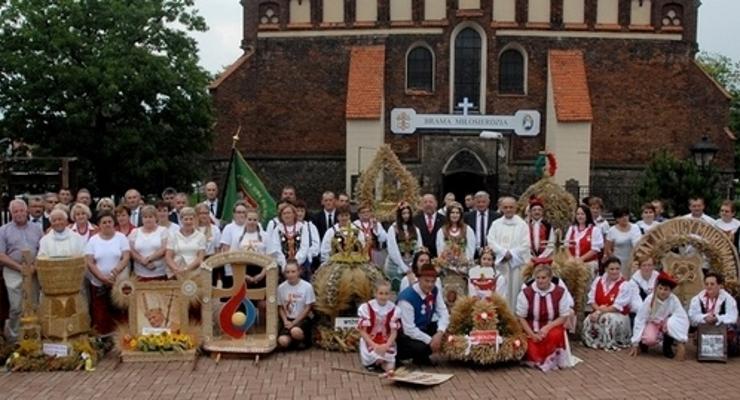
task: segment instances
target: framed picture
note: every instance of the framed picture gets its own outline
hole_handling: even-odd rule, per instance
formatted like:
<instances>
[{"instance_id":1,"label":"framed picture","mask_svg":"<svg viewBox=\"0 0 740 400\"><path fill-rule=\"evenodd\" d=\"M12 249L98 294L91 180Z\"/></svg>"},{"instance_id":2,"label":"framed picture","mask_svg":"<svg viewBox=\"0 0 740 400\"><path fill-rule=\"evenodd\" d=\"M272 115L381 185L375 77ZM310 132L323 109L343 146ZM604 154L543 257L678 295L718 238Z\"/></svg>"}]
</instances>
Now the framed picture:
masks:
<instances>
[{"instance_id":1,"label":"framed picture","mask_svg":"<svg viewBox=\"0 0 740 400\"><path fill-rule=\"evenodd\" d=\"M723 325L713 325L703 324L698 326L697 335L697 359L700 361L713 361L726 362L727 358L727 327Z\"/></svg>"},{"instance_id":2,"label":"framed picture","mask_svg":"<svg viewBox=\"0 0 740 400\"><path fill-rule=\"evenodd\" d=\"M189 301L183 294L180 281L173 281L155 282L139 282L132 294L132 305L129 309L129 321L131 333L135 335L157 334L162 332L189 331L189 324L188 313Z\"/></svg>"}]
</instances>

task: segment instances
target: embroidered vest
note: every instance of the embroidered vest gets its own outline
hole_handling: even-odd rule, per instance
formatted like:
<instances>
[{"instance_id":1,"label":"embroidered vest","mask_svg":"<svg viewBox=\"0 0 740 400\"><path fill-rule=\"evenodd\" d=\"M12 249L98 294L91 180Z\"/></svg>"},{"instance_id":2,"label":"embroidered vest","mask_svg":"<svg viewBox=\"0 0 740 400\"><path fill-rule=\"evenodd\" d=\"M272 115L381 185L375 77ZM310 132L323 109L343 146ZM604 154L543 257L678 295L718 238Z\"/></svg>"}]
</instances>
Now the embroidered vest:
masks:
<instances>
[{"instance_id":1,"label":"embroidered vest","mask_svg":"<svg viewBox=\"0 0 740 400\"><path fill-rule=\"evenodd\" d=\"M410 286L403 290L398 296L398 303L402 300L407 302L414 308L414 322L417 327L422 330L426 330L431 323L433 315L436 311L436 301L438 290L436 286L431 291L432 299L431 304L424 304L425 300Z\"/></svg>"},{"instance_id":2,"label":"embroidered vest","mask_svg":"<svg viewBox=\"0 0 740 400\"><path fill-rule=\"evenodd\" d=\"M591 250L592 232L595 226L591 225L586 230L586 231L582 237L576 244L575 240L577 227L572 229L570 237L568 238L569 244L569 251L571 255L576 256L577 253L581 256L587 253ZM587 262L593 261L598 258L598 254L595 254L586 260L583 261ZM576 252L576 246L578 246L578 252Z\"/></svg>"},{"instance_id":3,"label":"embroidered vest","mask_svg":"<svg viewBox=\"0 0 740 400\"><path fill-rule=\"evenodd\" d=\"M613 286L608 292L604 292L604 290L602 282L603 282L602 278L599 278L599 282L597 284L595 296L595 301L598 306L612 306L618 295L621 287L625 283L624 279L620 278ZM624 307L621 313L626 315L629 314L629 307Z\"/></svg>"},{"instance_id":4,"label":"embroidered vest","mask_svg":"<svg viewBox=\"0 0 740 400\"><path fill-rule=\"evenodd\" d=\"M725 315L726 311L726 302L724 301L720 304L719 311L715 314L718 315ZM699 301L702 314L706 314L708 311L703 301ZM719 297L718 300L719 302Z\"/></svg>"},{"instance_id":5,"label":"embroidered vest","mask_svg":"<svg viewBox=\"0 0 740 400\"><path fill-rule=\"evenodd\" d=\"M546 241L549 239L551 228L550 224L543 220L544 221L540 221L540 227L539 232L536 233L539 238L539 247L535 249L535 240L534 223L530 223L530 241L532 254L535 256L541 255L546 249L547 245Z\"/></svg>"},{"instance_id":6,"label":"embroidered vest","mask_svg":"<svg viewBox=\"0 0 740 400\"><path fill-rule=\"evenodd\" d=\"M523 291L528 301L529 305L527 315L527 320L530 324L532 326L535 319L539 322L539 326L544 326L551 321L547 308L547 296L541 296L535 292L531 285L528 285ZM559 303L565 293L563 288L560 286L555 286L555 289L548 294L552 297L553 315L552 320L559 318ZM534 316L534 301L539 301L539 315Z\"/></svg>"},{"instance_id":7,"label":"embroidered vest","mask_svg":"<svg viewBox=\"0 0 740 400\"><path fill-rule=\"evenodd\" d=\"M384 325L384 331L377 333L373 339L373 342L382 344L386 343L391 331L391 322L394 315L395 309L391 309L391 311L387 314L386 319ZM372 306L368 303L367 305L369 313L370 325L366 330L367 334L371 334L377 323L377 315L375 311Z\"/></svg>"}]
</instances>

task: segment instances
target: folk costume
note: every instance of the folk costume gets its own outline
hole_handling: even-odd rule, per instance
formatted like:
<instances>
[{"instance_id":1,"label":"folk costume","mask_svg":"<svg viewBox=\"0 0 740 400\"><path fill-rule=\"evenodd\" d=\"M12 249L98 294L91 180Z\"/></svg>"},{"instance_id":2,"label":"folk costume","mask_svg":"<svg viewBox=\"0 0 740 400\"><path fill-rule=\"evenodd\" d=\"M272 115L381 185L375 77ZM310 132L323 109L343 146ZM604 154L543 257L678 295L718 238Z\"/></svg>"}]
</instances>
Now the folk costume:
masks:
<instances>
[{"instance_id":1,"label":"folk costume","mask_svg":"<svg viewBox=\"0 0 740 400\"><path fill-rule=\"evenodd\" d=\"M364 222L359 218L352 223L363 233L365 240L365 246L368 256L372 263L378 266L383 266L385 263L386 253L383 251L386 246L387 240L387 233L380 223L376 221L374 222L370 221Z\"/></svg>"},{"instance_id":2,"label":"folk costume","mask_svg":"<svg viewBox=\"0 0 740 400\"><path fill-rule=\"evenodd\" d=\"M475 297L480 299L489 298L495 293L502 297L505 301L507 298L507 285L506 278L492 267L475 266L468 271L468 296Z\"/></svg>"},{"instance_id":3,"label":"folk costume","mask_svg":"<svg viewBox=\"0 0 740 400\"><path fill-rule=\"evenodd\" d=\"M528 222L529 226L530 246L532 258L550 258L554 251L554 245L556 240L555 231L550 223L542 218L536 220L531 217ZM544 203L539 199L535 197L529 201L529 206L530 208L537 206L544 208Z\"/></svg>"},{"instance_id":4,"label":"folk costume","mask_svg":"<svg viewBox=\"0 0 740 400\"><path fill-rule=\"evenodd\" d=\"M706 318L713 314L716 318L715 325L723 325L727 327L727 335L728 353L734 355L738 353L738 341L737 332L738 314L737 301L726 291L721 288L718 294L715 298L710 298L705 290L703 290L691 300L688 313L691 326L695 328L706 323Z\"/></svg>"},{"instance_id":5,"label":"folk costume","mask_svg":"<svg viewBox=\"0 0 740 400\"><path fill-rule=\"evenodd\" d=\"M664 300L659 299L655 293L648 296L635 318L632 339L632 345L654 346L662 341L664 354L672 358L674 354L672 348L674 342L684 343L688 340L689 318L678 297L672 293ZM665 285L672 289L677 286L677 282L665 272L661 272L657 280L657 285Z\"/></svg>"},{"instance_id":6,"label":"folk costume","mask_svg":"<svg viewBox=\"0 0 740 400\"><path fill-rule=\"evenodd\" d=\"M455 265L473 261L475 254L475 233L469 226L462 224L463 230L460 226L455 229L445 226L436 233L436 245L439 258L446 260L446 264L451 264Z\"/></svg>"},{"instance_id":7,"label":"folk costume","mask_svg":"<svg viewBox=\"0 0 740 400\"><path fill-rule=\"evenodd\" d=\"M363 232L350 223L346 227L341 227L337 224L327 230L321 242L321 262L322 264L328 261L330 257L339 251L348 252L361 252L365 245L365 238Z\"/></svg>"},{"instance_id":8,"label":"folk costume","mask_svg":"<svg viewBox=\"0 0 740 400\"><path fill-rule=\"evenodd\" d=\"M632 276L631 282L633 286L632 297L631 312L636 313L641 307L647 296L653 293L657 278L659 274L657 271L652 271L650 277L646 280L638 269Z\"/></svg>"},{"instance_id":9,"label":"folk costume","mask_svg":"<svg viewBox=\"0 0 740 400\"><path fill-rule=\"evenodd\" d=\"M561 286L551 282L546 290L539 289L535 281L521 289L516 305L516 313L518 317L524 319L534 333L539 333L543 327L561 317L569 317L573 312L574 302L569 292ZM553 369L570 367L570 355L566 348L565 325L564 323L550 329L539 343L532 338L528 338L528 346L524 361L526 365L538 368L546 372Z\"/></svg>"},{"instance_id":10,"label":"folk costume","mask_svg":"<svg viewBox=\"0 0 740 400\"><path fill-rule=\"evenodd\" d=\"M301 222L297 222L290 227L278 221L274 225L271 231L271 236L270 241L279 249L276 260L282 272L288 259L295 259L299 265L304 266L308 260L310 243L308 231L308 224Z\"/></svg>"},{"instance_id":11,"label":"folk costume","mask_svg":"<svg viewBox=\"0 0 740 400\"><path fill-rule=\"evenodd\" d=\"M592 250L594 254L587 259L583 260L589 269L591 276L598 276L598 263L599 255L604 246L604 236L599 228L593 225L589 225L585 229L581 229L576 225L571 225L566 234L566 238L568 245L569 254L574 257L580 257Z\"/></svg>"},{"instance_id":12,"label":"folk costume","mask_svg":"<svg viewBox=\"0 0 740 400\"><path fill-rule=\"evenodd\" d=\"M587 305L614 307L615 312L607 312L593 311L598 317L596 321L591 320L590 315L583 322L582 338L585 345L592 348L599 348L608 350L629 347L632 333L629 316L633 294L633 285L621 277L614 281L610 281L606 273L594 281L588 294Z\"/></svg>"},{"instance_id":13,"label":"folk costume","mask_svg":"<svg viewBox=\"0 0 740 400\"><path fill-rule=\"evenodd\" d=\"M421 249L422 242L420 230L411 223L405 225L401 228L394 222L388 230L387 237L387 246L388 254L385 265L385 272L391 284L392 289L398 293L402 290L400 287L400 283L408 272L412 269L414 254Z\"/></svg>"},{"instance_id":14,"label":"folk costume","mask_svg":"<svg viewBox=\"0 0 740 400\"><path fill-rule=\"evenodd\" d=\"M502 273L507 283L507 302L512 309L516 309L517 298L522 285L522 268L531 259L531 252L529 236L529 226L521 217L515 215L510 218L503 216L493 222L487 236L487 242L494 252L496 269ZM512 256L507 260L503 259L508 252Z\"/></svg>"},{"instance_id":15,"label":"folk costume","mask_svg":"<svg viewBox=\"0 0 740 400\"><path fill-rule=\"evenodd\" d=\"M415 364L426 364L430 362L429 357L432 353L430 345L433 336L438 332L444 332L449 324L449 315L441 292L436 285L429 293L423 293L418 282L399 293L397 301L402 328L397 340L399 360L413 359Z\"/></svg>"},{"instance_id":16,"label":"folk costume","mask_svg":"<svg viewBox=\"0 0 740 400\"><path fill-rule=\"evenodd\" d=\"M373 338L373 342L369 343L363 338L360 339L360 351L361 361L364 366L370 366L374 365L379 361L394 364L396 359L396 348L395 343L390 346L387 352L382 355L378 354L374 351L374 344L386 344L393 331L397 331L401 326L399 318L399 311L396 305L388 300L385 305L380 305L374 298L358 307L358 329L366 331L371 338Z\"/></svg>"}]
</instances>

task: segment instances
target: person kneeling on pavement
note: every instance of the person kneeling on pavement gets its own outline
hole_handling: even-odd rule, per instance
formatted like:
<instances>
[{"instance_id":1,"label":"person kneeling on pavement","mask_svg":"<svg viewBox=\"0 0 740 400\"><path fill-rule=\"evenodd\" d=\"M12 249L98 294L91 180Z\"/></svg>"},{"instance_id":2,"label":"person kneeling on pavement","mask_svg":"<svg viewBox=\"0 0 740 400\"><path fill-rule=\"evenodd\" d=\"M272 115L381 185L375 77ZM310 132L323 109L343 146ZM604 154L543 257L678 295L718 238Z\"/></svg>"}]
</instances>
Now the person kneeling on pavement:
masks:
<instances>
[{"instance_id":1,"label":"person kneeling on pavement","mask_svg":"<svg viewBox=\"0 0 740 400\"><path fill-rule=\"evenodd\" d=\"M436 286L437 272L434 266L430 264L424 264L419 269L418 281L401 292L398 297L398 303L402 328L397 340L398 354L397 361L403 361L411 358L416 365L426 365L431 363L429 356L440 353L443 336L449 324L449 315L441 292Z\"/></svg>"}]
</instances>

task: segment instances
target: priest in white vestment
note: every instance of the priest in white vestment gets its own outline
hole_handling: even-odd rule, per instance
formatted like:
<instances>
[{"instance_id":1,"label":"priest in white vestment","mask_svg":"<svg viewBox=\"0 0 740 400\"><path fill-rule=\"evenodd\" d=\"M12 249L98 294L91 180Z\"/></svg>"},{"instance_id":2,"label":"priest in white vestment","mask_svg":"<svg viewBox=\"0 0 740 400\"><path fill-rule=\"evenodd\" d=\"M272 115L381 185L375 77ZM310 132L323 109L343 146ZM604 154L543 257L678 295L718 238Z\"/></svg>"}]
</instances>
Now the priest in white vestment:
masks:
<instances>
[{"instance_id":1,"label":"priest in white vestment","mask_svg":"<svg viewBox=\"0 0 740 400\"><path fill-rule=\"evenodd\" d=\"M50 227L49 232L41 238L39 245L38 258L75 257L84 256L85 240L79 235L68 228L67 215L63 210L55 209L50 214Z\"/></svg>"},{"instance_id":2,"label":"priest in white vestment","mask_svg":"<svg viewBox=\"0 0 740 400\"><path fill-rule=\"evenodd\" d=\"M516 200L511 197L504 197L499 202L503 216L492 223L487 236L488 245L494 250L496 269L502 273L507 282L506 299L512 311L516 308L516 301L522 285L522 270L525 264L531 259L531 249L528 224L516 214Z\"/></svg>"}]
</instances>

